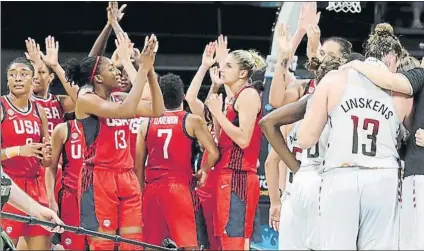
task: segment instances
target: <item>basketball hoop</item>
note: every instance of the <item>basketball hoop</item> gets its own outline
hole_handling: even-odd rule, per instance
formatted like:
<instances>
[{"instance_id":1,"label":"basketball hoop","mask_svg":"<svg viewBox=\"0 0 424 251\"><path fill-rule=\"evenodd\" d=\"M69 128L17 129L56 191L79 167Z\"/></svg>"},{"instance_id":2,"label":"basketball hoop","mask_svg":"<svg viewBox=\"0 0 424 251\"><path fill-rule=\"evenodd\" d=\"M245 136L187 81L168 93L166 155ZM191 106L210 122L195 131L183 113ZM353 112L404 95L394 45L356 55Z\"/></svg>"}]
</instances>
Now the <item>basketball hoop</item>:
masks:
<instances>
[{"instance_id":1,"label":"basketball hoop","mask_svg":"<svg viewBox=\"0 0 424 251\"><path fill-rule=\"evenodd\" d=\"M326 10L331 11L340 12L342 11L346 13L350 12L353 13L360 13L361 11L361 7L360 2L332 2L330 1Z\"/></svg>"}]
</instances>

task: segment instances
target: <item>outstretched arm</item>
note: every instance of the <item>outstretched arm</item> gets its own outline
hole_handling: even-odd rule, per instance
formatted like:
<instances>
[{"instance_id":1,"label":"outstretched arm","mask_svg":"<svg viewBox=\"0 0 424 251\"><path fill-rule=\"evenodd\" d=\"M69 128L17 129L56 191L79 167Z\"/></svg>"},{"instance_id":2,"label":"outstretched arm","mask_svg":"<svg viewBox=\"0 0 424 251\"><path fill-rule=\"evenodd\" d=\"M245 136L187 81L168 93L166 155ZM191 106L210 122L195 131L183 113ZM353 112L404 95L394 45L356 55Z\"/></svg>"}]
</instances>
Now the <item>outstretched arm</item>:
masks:
<instances>
[{"instance_id":1,"label":"outstretched arm","mask_svg":"<svg viewBox=\"0 0 424 251\"><path fill-rule=\"evenodd\" d=\"M272 147L277 153L284 162L292 171L292 172L296 173L299 167L299 163L292 154L289 150L281 132L279 128L283 125L287 125L298 121L302 119L306 111L306 106L308 97L291 104L282 107L270 113L263 118L259 123L265 136L268 140Z\"/></svg>"}]
</instances>

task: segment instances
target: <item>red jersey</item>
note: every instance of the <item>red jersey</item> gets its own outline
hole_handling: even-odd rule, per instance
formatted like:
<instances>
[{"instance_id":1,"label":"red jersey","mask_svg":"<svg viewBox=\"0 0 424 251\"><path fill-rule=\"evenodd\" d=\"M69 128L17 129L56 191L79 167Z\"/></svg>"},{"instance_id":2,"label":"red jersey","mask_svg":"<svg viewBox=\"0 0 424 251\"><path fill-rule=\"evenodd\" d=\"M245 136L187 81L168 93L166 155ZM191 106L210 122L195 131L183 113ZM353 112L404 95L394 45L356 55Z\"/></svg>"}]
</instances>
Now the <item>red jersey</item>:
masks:
<instances>
[{"instance_id":1,"label":"red jersey","mask_svg":"<svg viewBox=\"0 0 424 251\"><path fill-rule=\"evenodd\" d=\"M23 112L17 109L10 101L7 96L1 96L1 103L3 111L3 119L1 122L1 131L2 135L1 148L3 149L16 146L22 146L33 142L36 143L41 142L41 138L42 122L35 102L29 101L27 110ZM5 172L6 173L13 178L16 177L26 177L33 178L38 175L41 165L40 160L34 157L26 157L19 156L9 159L3 160L1 164Z\"/></svg>"},{"instance_id":2,"label":"red jersey","mask_svg":"<svg viewBox=\"0 0 424 251\"><path fill-rule=\"evenodd\" d=\"M129 124L130 130L130 149L131 155L134 161L135 161L136 155L136 144L137 134L139 130L140 126L143 121L147 119L148 118L142 117L137 117L139 118L134 118L130 120L130 126Z\"/></svg>"},{"instance_id":3,"label":"red jersey","mask_svg":"<svg viewBox=\"0 0 424 251\"><path fill-rule=\"evenodd\" d=\"M44 108L48 122L48 126L49 134L52 135L54 128L59 124L64 122L64 113L61 105L58 98L54 95L49 93L47 99L40 98L33 95L32 98L40 107Z\"/></svg>"},{"instance_id":4,"label":"red jersey","mask_svg":"<svg viewBox=\"0 0 424 251\"><path fill-rule=\"evenodd\" d=\"M258 123L262 116L262 111L260 111L256 118L254 129L249 146L244 149L240 148L227 134L223 129L221 132L218 141L218 147L221 153L221 157L215 166L217 170L226 169L241 171L252 172L257 173L257 162L259 157L261 145L262 133ZM232 102L227 107L226 118L236 126L239 126L239 120L238 113L235 109L235 104L241 92L247 88L254 88L250 85L244 87L235 94Z\"/></svg>"},{"instance_id":5,"label":"red jersey","mask_svg":"<svg viewBox=\"0 0 424 251\"><path fill-rule=\"evenodd\" d=\"M80 172L83 162L83 142L82 131L80 130L80 126L76 120L72 120L67 122L67 126L68 132L66 141L62 149L62 156L63 160L62 171L62 185L65 187L74 191L77 191L78 185L78 180Z\"/></svg>"},{"instance_id":6,"label":"red jersey","mask_svg":"<svg viewBox=\"0 0 424 251\"><path fill-rule=\"evenodd\" d=\"M151 183L160 180L169 181L169 180L181 182L188 185L192 177L192 166L191 162L192 152L192 145L194 138L192 137L186 132L185 123L186 117L190 114L184 111L166 111L164 115L158 118L153 118L149 120L149 123L146 138L146 146L148 158L145 170L145 177L146 183Z\"/></svg>"},{"instance_id":7,"label":"red jersey","mask_svg":"<svg viewBox=\"0 0 424 251\"><path fill-rule=\"evenodd\" d=\"M85 143L84 162L86 166L120 170L125 169L131 169L134 167L134 163L130 153L129 139L130 135L129 124L130 119L111 119L101 118L94 115L91 115L84 119L80 120L83 130L82 138ZM123 102L113 95L111 95L111 102Z\"/></svg>"}]
</instances>

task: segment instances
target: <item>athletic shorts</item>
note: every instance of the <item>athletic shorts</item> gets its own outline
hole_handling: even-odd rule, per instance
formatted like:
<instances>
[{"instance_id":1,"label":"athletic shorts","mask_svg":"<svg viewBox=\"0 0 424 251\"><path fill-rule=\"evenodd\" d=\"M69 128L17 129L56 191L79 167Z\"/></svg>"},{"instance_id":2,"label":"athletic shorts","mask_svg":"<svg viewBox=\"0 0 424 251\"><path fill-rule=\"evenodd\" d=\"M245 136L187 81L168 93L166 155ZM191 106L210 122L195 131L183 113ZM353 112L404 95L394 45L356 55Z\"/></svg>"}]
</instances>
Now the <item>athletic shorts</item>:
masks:
<instances>
[{"instance_id":1,"label":"athletic shorts","mask_svg":"<svg viewBox=\"0 0 424 251\"><path fill-rule=\"evenodd\" d=\"M67 225L76 226L80 226L79 214L78 205L77 191L74 191L63 187L59 192L59 198L58 202L59 206L59 215L63 222ZM74 233L65 231L65 232L61 234L60 238L62 246L67 250L85 250L86 239L84 235L78 235Z\"/></svg>"},{"instance_id":2,"label":"athletic shorts","mask_svg":"<svg viewBox=\"0 0 424 251\"><path fill-rule=\"evenodd\" d=\"M56 179L55 190L55 197L57 203L59 200L59 196L58 196L60 191L62 187L62 168L58 168L57 171ZM76 191L75 194L77 193Z\"/></svg>"},{"instance_id":3,"label":"athletic shorts","mask_svg":"<svg viewBox=\"0 0 424 251\"><path fill-rule=\"evenodd\" d=\"M143 190L143 213L146 217L143 218L143 236L145 242L156 245L161 245L163 240L168 237L172 239L180 248L189 247L198 247L195 217L195 213L190 186L187 184L165 182L159 183L147 184Z\"/></svg>"},{"instance_id":4,"label":"athletic shorts","mask_svg":"<svg viewBox=\"0 0 424 251\"><path fill-rule=\"evenodd\" d=\"M48 207L48 201L47 197L45 184L41 182L40 177L33 177L29 178L25 177L15 177L11 176L11 179L27 194L36 201L44 206ZM15 239L19 238L21 236L33 237L38 236L48 236L51 234L46 230L39 226L32 226L24 223L6 219L2 219L1 222L3 230L8 234L10 238ZM26 216L27 214L17 209L9 204L3 206L2 212L12 213Z\"/></svg>"},{"instance_id":5,"label":"athletic shorts","mask_svg":"<svg viewBox=\"0 0 424 251\"><path fill-rule=\"evenodd\" d=\"M83 166L82 173L79 182L79 191L80 213L81 226L86 229L95 231L108 232L114 232L119 229L125 227L138 227L142 226L141 202L141 192L139 182L135 174L133 169L108 169L100 167L89 167Z\"/></svg>"},{"instance_id":6,"label":"athletic shorts","mask_svg":"<svg viewBox=\"0 0 424 251\"><path fill-rule=\"evenodd\" d=\"M221 249L219 241L219 238L215 235L214 230L214 214L216 206L216 202L215 195L214 191L217 173L216 171L211 170L208 174L208 176L204 185L204 186L200 187L195 190L197 194L200 204L201 211L203 216L207 234L208 244L210 245L204 246L212 250L219 250ZM198 214L196 214L196 219L198 231L199 231L198 218ZM199 244L202 245L202 242L199 241Z\"/></svg>"},{"instance_id":7,"label":"athletic shorts","mask_svg":"<svg viewBox=\"0 0 424 251\"><path fill-rule=\"evenodd\" d=\"M218 176L215 190L216 196L216 209L214 221L214 229L215 235L221 237L246 238L251 238L253 231L254 221L259 199L260 192L259 179L256 173L250 173L239 171L238 172L234 171L222 170Z\"/></svg>"}]
</instances>

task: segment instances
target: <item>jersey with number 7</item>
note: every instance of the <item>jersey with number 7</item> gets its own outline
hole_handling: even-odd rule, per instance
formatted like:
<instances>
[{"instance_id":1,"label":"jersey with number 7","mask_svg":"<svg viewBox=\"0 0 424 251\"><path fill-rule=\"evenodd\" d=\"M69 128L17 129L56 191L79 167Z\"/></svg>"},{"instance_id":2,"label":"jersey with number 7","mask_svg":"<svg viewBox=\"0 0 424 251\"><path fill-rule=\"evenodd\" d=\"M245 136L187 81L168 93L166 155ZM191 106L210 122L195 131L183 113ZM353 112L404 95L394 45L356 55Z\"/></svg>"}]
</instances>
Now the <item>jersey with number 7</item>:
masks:
<instances>
[{"instance_id":1,"label":"jersey with number 7","mask_svg":"<svg viewBox=\"0 0 424 251\"><path fill-rule=\"evenodd\" d=\"M162 117L156 118L151 118L148 123L147 133L145 139L148 159L145 170L145 183L150 183L163 178L172 179L176 181L188 182L191 178L193 173L191 161L192 153L192 145L194 138L187 133L186 128L186 120L189 114L184 111L167 111Z\"/></svg>"}]
</instances>

